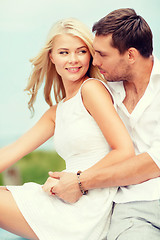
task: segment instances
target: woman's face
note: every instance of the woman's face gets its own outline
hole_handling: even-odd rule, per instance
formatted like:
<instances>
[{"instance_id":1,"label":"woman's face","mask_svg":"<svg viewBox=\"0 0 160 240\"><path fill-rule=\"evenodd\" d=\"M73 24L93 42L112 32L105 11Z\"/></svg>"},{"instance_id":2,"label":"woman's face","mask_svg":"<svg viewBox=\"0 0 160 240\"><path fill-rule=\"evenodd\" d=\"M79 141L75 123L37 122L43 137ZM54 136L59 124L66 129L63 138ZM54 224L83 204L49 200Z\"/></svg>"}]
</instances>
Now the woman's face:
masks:
<instances>
[{"instance_id":1,"label":"woman's face","mask_svg":"<svg viewBox=\"0 0 160 240\"><path fill-rule=\"evenodd\" d=\"M63 81L78 81L85 77L86 74L88 70L90 63L91 56L89 50L87 46L79 37L73 36L69 34L60 34L62 35L57 35L54 40L54 42L51 54L50 53L50 58L52 62L55 66L57 73L61 76Z\"/></svg>"}]
</instances>

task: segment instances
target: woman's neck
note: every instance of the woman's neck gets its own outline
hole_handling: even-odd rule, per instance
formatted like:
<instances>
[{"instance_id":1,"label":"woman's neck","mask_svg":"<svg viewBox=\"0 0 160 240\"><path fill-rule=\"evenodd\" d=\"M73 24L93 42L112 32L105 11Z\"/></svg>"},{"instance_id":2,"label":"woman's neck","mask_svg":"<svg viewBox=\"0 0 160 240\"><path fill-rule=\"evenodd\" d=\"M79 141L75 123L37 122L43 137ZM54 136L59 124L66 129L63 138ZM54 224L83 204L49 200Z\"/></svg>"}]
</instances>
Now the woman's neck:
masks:
<instances>
[{"instance_id":1,"label":"woman's neck","mask_svg":"<svg viewBox=\"0 0 160 240\"><path fill-rule=\"evenodd\" d=\"M76 95L76 94L84 81L88 79L88 76L86 76L80 80L74 81L63 81L64 86L66 94L66 96L65 100L67 100L71 98Z\"/></svg>"}]
</instances>

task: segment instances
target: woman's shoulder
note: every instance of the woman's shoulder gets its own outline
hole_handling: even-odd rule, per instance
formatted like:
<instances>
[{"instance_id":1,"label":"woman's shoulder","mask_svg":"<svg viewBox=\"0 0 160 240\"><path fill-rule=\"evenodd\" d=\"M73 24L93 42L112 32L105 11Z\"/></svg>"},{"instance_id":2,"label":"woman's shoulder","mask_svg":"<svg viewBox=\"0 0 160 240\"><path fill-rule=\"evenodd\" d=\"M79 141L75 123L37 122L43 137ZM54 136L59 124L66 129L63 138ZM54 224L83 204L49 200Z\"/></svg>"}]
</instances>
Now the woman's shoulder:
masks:
<instances>
[{"instance_id":1,"label":"woman's shoulder","mask_svg":"<svg viewBox=\"0 0 160 240\"><path fill-rule=\"evenodd\" d=\"M107 81L96 78L90 78L86 79L83 83L82 86L88 84L94 84L92 83L96 84L103 83L101 84L107 85Z\"/></svg>"},{"instance_id":2,"label":"woman's shoulder","mask_svg":"<svg viewBox=\"0 0 160 240\"><path fill-rule=\"evenodd\" d=\"M88 96L89 95L93 95L97 96L103 92L104 92L105 89L105 94L109 96L109 98L110 96L113 102L113 96L111 91L106 81L104 81L94 78L90 78L88 79L82 84L81 91L82 97L86 95Z\"/></svg>"},{"instance_id":3,"label":"woman's shoulder","mask_svg":"<svg viewBox=\"0 0 160 240\"><path fill-rule=\"evenodd\" d=\"M57 104L50 106L50 108L45 112L48 112L48 114L55 114L56 113L57 105L59 104Z\"/></svg>"}]
</instances>

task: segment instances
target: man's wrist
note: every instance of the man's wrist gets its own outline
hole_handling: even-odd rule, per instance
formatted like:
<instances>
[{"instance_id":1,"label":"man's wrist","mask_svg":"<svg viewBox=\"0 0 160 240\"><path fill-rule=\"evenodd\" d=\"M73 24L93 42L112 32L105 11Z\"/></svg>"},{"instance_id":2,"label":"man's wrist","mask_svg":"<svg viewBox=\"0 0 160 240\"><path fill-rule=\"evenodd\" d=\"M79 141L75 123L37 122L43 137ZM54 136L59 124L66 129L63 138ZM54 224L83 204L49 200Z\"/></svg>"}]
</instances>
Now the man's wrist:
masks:
<instances>
[{"instance_id":1,"label":"man's wrist","mask_svg":"<svg viewBox=\"0 0 160 240\"><path fill-rule=\"evenodd\" d=\"M77 176L79 188L82 194L85 195L88 193L88 190L85 190L80 179L80 176L82 172L80 171L78 171L77 174Z\"/></svg>"}]
</instances>

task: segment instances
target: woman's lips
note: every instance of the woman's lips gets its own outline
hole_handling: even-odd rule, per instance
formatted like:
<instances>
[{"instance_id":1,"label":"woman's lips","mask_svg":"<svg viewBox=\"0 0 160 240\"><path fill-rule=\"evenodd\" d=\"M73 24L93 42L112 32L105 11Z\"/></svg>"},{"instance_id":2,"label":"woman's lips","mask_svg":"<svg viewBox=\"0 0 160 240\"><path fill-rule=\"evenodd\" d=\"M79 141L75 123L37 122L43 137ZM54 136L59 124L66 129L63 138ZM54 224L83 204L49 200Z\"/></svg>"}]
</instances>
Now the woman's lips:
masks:
<instances>
[{"instance_id":1,"label":"woman's lips","mask_svg":"<svg viewBox=\"0 0 160 240\"><path fill-rule=\"evenodd\" d=\"M80 69L82 67L68 67L70 68L65 68L71 73L77 73Z\"/></svg>"}]
</instances>

